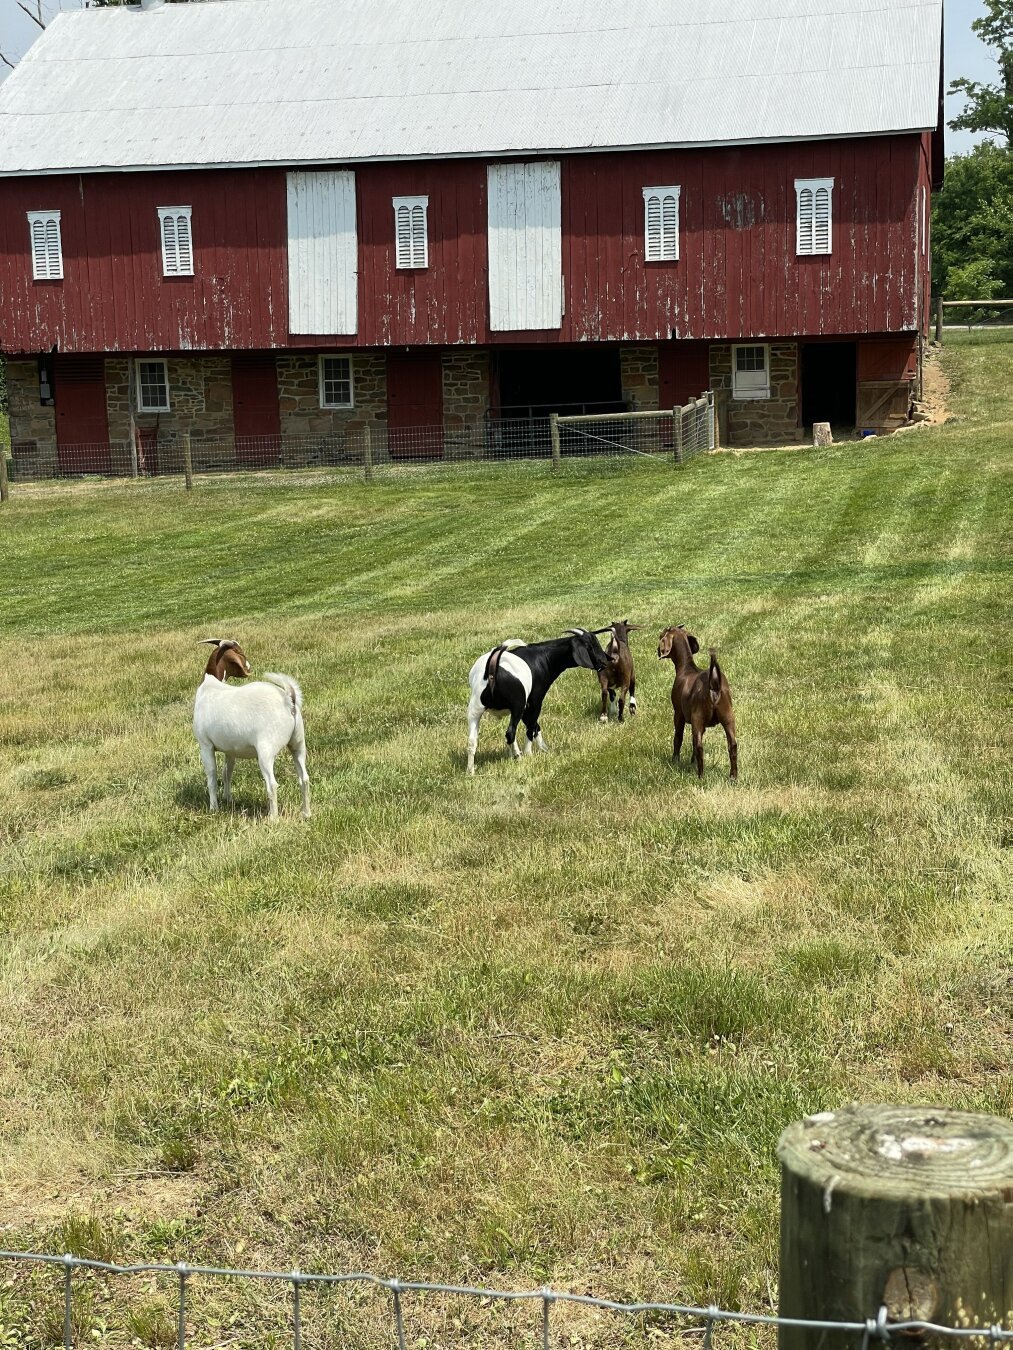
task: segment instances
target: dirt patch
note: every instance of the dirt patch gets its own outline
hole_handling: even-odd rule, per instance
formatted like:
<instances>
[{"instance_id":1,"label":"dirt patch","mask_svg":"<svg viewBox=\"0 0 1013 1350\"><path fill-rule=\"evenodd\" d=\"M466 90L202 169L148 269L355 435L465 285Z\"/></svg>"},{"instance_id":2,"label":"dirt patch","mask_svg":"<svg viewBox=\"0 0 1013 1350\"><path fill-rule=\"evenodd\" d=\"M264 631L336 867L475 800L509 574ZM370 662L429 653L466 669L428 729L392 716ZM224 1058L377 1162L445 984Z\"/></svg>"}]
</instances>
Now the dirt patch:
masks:
<instances>
[{"instance_id":1,"label":"dirt patch","mask_svg":"<svg viewBox=\"0 0 1013 1350\"><path fill-rule=\"evenodd\" d=\"M940 347L927 346L925 350L923 373L923 388L922 399L916 403L915 408L921 415L915 424L939 425L946 422L949 417L948 403L950 390L948 378L942 364Z\"/></svg>"}]
</instances>

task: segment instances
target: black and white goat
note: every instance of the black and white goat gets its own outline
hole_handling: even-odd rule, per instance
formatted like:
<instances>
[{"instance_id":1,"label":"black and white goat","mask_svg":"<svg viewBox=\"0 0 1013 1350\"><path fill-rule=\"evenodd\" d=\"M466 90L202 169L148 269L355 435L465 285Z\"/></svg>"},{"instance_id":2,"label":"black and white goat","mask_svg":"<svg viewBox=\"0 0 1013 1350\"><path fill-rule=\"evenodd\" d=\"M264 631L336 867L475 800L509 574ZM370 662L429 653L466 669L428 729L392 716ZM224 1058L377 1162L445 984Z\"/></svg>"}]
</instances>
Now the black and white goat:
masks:
<instances>
[{"instance_id":1,"label":"black and white goat","mask_svg":"<svg viewBox=\"0 0 1013 1350\"><path fill-rule=\"evenodd\" d=\"M471 695L468 707L468 743L467 774L473 774L480 720L486 712L510 717L505 737L508 749L516 759L522 755L516 740L517 725L523 721L527 734L526 753L530 754L535 747L544 752L547 748L541 732L539 720L543 701L550 687L561 674L574 667L583 667L599 672L607 665L607 658L594 634L584 629L569 629L563 637L527 645L517 639L511 639L479 657L469 673Z\"/></svg>"}]
</instances>

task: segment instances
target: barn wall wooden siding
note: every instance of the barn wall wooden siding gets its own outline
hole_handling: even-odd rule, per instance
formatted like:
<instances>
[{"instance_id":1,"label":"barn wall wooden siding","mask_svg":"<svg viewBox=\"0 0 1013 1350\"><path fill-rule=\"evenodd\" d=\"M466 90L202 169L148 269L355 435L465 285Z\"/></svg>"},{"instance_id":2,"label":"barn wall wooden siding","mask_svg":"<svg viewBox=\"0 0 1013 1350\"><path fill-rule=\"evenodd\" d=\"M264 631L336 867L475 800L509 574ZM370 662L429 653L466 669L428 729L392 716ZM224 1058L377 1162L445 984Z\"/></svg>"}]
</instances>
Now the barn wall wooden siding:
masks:
<instances>
[{"instance_id":1,"label":"barn wall wooden siding","mask_svg":"<svg viewBox=\"0 0 1013 1350\"><path fill-rule=\"evenodd\" d=\"M0 344L8 353L46 351L55 343L65 352L437 345L719 338L909 332L925 321L920 295L928 270L918 248L919 190L926 180L927 137L914 134L834 141L694 150L576 155L562 159L562 252L565 312L558 330L493 333L488 324L487 163L477 160L362 165L355 167L358 239L358 333L290 334L286 174L283 169L213 170L14 179L0 181L0 304L5 319ZM796 258L794 178L831 175L835 180L833 256ZM644 263L643 186L681 184L680 259L674 263ZM430 267L418 272L395 268L392 196L423 194L429 197ZM162 277L156 207L168 203L193 205L194 277ZM25 212L60 209L66 275L64 282L32 282Z\"/></svg>"}]
</instances>

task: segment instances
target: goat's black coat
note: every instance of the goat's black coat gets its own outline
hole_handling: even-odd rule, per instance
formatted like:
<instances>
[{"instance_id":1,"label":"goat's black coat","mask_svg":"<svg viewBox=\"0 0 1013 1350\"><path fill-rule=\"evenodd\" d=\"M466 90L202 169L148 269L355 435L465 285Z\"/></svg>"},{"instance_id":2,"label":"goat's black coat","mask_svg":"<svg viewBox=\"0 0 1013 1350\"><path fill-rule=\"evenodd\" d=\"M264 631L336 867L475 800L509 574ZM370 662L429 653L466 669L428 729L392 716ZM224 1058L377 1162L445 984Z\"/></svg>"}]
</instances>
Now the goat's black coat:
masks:
<instances>
[{"instance_id":1,"label":"goat's black coat","mask_svg":"<svg viewBox=\"0 0 1013 1350\"><path fill-rule=\"evenodd\" d=\"M580 667L601 671L607 663L606 656L595 636L584 630L560 638L509 649L510 655L524 661L531 671L532 678L530 695L525 696L524 686L518 678L500 667L500 657L505 649L501 647L491 653L486 668L487 683L480 696L483 706L491 710L510 712L510 718L506 734L507 745L513 745L518 724L522 719L530 740L534 741L540 731L539 721L542 704L549 689L558 677L568 669Z\"/></svg>"}]
</instances>

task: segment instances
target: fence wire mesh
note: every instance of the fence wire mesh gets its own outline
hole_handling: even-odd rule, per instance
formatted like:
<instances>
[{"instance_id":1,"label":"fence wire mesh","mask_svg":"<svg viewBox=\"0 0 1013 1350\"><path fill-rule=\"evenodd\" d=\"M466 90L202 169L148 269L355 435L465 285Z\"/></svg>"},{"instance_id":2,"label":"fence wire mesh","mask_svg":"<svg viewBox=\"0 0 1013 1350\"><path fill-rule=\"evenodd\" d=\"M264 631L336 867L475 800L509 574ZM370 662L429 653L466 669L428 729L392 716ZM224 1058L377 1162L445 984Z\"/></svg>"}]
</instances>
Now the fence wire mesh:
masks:
<instances>
[{"instance_id":1,"label":"fence wire mesh","mask_svg":"<svg viewBox=\"0 0 1013 1350\"><path fill-rule=\"evenodd\" d=\"M257 1344L291 1344L294 1350L304 1350L304 1293L351 1286L366 1287L390 1297L386 1307L387 1341L401 1349L429 1341L410 1335L413 1296L437 1295L489 1305L533 1304L538 1321L521 1340L548 1350L557 1342L552 1330L554 1308L582 1308L635 1320L641 1332L666 1326L679 1340L694 1333L702 1334L704 1350L710 1350L718 1327L808 1330L841 1336L832 1344L868 1350L870 1343L935 1336L959 1341L976 1340L995 1347L1013 1342L1013 1330L998 1324L953 1326L918 1320L891 1320L884 1306L872 1315L845 1321L787 1317L668 1302L615 1300L545 1287L516 1291L461 1284L391 1279L366 1272L320 1273L248 1269L216 1266L149 1264L124 1265L67 1255L0 1251L0 1262L55 1268L60 1272L60 1295L59 1325L65 1350L86 1340L75 1317L75 1276L79 1285L87 1275L125 1278L144 1276L171 1284L174 1301L173 1335L156 1338L162 1344L175 1344L178 1350L198 1343L191 1319L194 1282L212 1280L244 1281L286 1289L288 1297L282 1326L254 1328ZM572 1345L572 1337L562 1336L558 1344Z\"/></svg>"},{"instance_id":2,"label":"fence wire mesh","mask_svg":"<svg viewBox=\"0 0 1013 1350\"><path fill-rule=\"evenodd\" d=\"M367 479L439 466L545 462L556 470L565 462L648 456L680 462L714 445L713 395L706 395L685 407L663 412L574 417L536 416L506 419L484 419L459 428L433 427L392 428L379 424L324 432L318 435L246 437L208 435L199 430L140 430L134 439L101 443L62 443L55 440L13 440L6 468L11 484L94 475L119 478L199 475L271 469L329 468Z\"/></svg>"}]
</instances>

